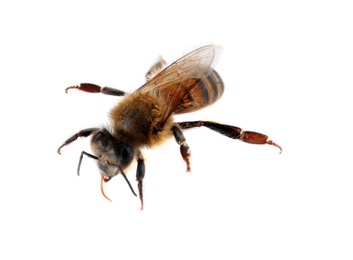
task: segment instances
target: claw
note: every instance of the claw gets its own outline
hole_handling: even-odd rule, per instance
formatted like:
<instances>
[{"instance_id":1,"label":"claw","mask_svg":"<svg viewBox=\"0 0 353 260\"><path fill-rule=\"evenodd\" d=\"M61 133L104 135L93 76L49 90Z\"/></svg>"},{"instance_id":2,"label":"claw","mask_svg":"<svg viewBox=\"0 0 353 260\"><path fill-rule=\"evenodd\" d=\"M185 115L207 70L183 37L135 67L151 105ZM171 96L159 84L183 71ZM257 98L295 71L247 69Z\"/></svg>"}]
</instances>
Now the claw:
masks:
<instances>
[{"instance_id":1,"label":"claw","mask_svg":"<svg viewBox=\"0 0 353 260\"><path fill-rule=\"evenodd\" d=\"M65 90L66 95L67 94L69 89L77 89L80 87L78 86L69 86L71 87L67 87Z\"/></svg>"},{"instance_id":2,"label":"claw","mask_svg":"<svg viewBox=\"0 0 353 260\"><path fill-rule=\"evenodd\" d=\"M271 140L267 141L266 140L266 144L272 145L278 147L280 151L279 154L283 153L282 152L282 150L281 146L280 146L276 143Z\"/></svg>"}]
</instances>

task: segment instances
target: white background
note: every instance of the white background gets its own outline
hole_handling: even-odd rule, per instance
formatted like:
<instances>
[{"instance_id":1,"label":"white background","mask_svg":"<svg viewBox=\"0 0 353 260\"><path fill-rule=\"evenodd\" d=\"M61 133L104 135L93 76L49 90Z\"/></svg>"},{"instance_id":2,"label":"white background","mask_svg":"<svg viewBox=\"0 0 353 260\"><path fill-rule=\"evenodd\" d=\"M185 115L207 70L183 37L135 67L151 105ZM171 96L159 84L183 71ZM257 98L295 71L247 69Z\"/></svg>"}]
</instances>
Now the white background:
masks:
<instances>
[{"instance_id":1,"label":"white background","mask_svg":"<svg viewBox=\"0 0 353 260\"><path fill-rule=\"evenodd\" d=\"M0 259L182 259L341 259L353 259L352 119L353 11L348 1L150 1L10 1L0 3L0 47L1 126L0 225ZM81 139L63 149L60 157L55 151L73 133L84 128L103 125L107 122L107 113L116 101L115 97L73 91L66 95L64 88L82 82L90 82L132 91L144 83L144 73L160 54L170 62L197 46L210 42L221 45L224 52L216 68L224 80L226 88L224 97L211 108L178 118L178 120L214 120L267 134L284 148L280 156L276 147L251 145L229 139L207 129L194 129L184 133L192 150L192 173L187 173L174 139L154 151L146 151L145 212L138 211L139 200L132 195L120 175L104 186L113 203L104 199L99 188L100 178L94 161L84 157L80 178L75 174L81 150L90 152L89 140ZM135 164L127 175L135 188Z\"/></svg>"}]
</instances>

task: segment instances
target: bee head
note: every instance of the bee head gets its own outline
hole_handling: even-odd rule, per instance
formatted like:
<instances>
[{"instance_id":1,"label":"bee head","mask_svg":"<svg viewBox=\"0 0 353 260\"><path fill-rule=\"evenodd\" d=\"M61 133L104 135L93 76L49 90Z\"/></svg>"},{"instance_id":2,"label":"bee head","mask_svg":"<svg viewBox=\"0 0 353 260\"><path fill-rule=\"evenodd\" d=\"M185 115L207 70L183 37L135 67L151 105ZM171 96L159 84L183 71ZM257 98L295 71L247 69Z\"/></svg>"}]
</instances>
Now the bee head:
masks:
<instances>
[{"instance_id":1,"label":"bee head","mask_svg":"<svg viewBox=\"0 0 353 260\"><path fill-rule=\"evenodd\" d=\"M91 143L91 147L93 152L98 158L98 166L102 176L105 181L109 181L113 177L120 173L130 165L132 161L134 156L134 152L132 148L127 144L118 140L111 135L108 130L102 128L95 132L92 137Z\"/></svg>"}]
</instances>

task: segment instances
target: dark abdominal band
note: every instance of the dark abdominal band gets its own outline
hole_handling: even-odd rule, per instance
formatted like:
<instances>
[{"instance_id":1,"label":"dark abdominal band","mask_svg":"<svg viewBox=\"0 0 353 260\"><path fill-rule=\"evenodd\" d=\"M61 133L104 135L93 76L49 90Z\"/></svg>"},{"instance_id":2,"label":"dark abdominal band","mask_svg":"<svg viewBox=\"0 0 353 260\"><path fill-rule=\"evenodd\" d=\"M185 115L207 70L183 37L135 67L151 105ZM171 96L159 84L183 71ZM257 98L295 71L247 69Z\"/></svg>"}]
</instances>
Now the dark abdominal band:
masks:
<instances>
[{"instance_id":1,"label":"dark abdominal band","mask_svg":"<svg viewBox=\"0 0 353 260\"><path fill-rule=\"evenodd\" d=\"M209 102L209 95L206 84L205 84L204 80L200 79L198 83L199 85L200 90L202 90L203 100L204 105L207 105Z\"/></svg>"},{"instance_id":2,"label":"dark abdominal band","mask_svg":"<svg viewBox=\"0 0 353 260\"><path fill-rule=\"evenodd\" d=\"M199 86L202 91L204 99L204 105L209 105L207 104L213 103L213 101L218 95L218 85L215 79L214 74L215 73L213 70L213 72L206 77L207 78L202 79L198 82L199 84ZM204 82L207 81L209 82Z\"/></svg>"}]
</instances>

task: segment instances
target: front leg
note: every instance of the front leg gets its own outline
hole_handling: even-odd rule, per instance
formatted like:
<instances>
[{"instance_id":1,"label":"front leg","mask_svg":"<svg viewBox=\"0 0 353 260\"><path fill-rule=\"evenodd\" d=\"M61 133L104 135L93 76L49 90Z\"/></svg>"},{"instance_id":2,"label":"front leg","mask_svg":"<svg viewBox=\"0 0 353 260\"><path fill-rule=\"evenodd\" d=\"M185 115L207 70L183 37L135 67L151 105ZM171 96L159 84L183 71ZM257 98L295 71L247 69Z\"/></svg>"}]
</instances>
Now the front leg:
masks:
<instances>
[{"instance_id":1,"label":"front leg","mask_svg":"<svg viewBox=\"0 0 353 260\"><path fill-rule=\"evenodd\" d=\"M72 86L69 87L65 89L65 92L68 93L68 90L71 89L77 89L81 91L92 93L102 93L107 95L120 96L124 96L126 93L123 91L116 89L108 87L102 87L95 84L87 83L81 83L80 85Z\"/></svg>"},{"instance_id":2,"label":"front leg","mask_svg":"<svg viewBox=\"0 0 353 260\"><path fill-rule=\"evenodd\" d=\"M145 168L144 159L141 152L139 150L138 154L137 163L136 179L138 182L138 187L139 195L141 203L141 207L140 210L142 210L144 209L143 192L143 181L145 174Z\"/></svg>"},{"instance_id":3,"label":"front leg","mask_svg":"<svg viewBox=\"0 0 353 260\"><path fill-rule=\"evenodd\" d=\"M60 154L61 154L61 150L64 146L68 145L76 140L80 137L87 137L94 133L94 132L98 130L98 128L87 128L89 129L84 129L75 134L68 139L58 148L57 153Z\"/></svg>"},{"instance_id":4,"label":"front leg","mask_svg":"<svg viewBox=\"0 0 353 260\"><path fill-rule=\"evenodd\" d=\"M191 151L189 147L186 142L186 140L180 128L176 125L175 124L172 128L172 131L177 142L180 146L180 150L183 160L186 162L187 166L187 172L190 172L190 163L189 159L191 155Z\"/></svg>"}]
</instances>

